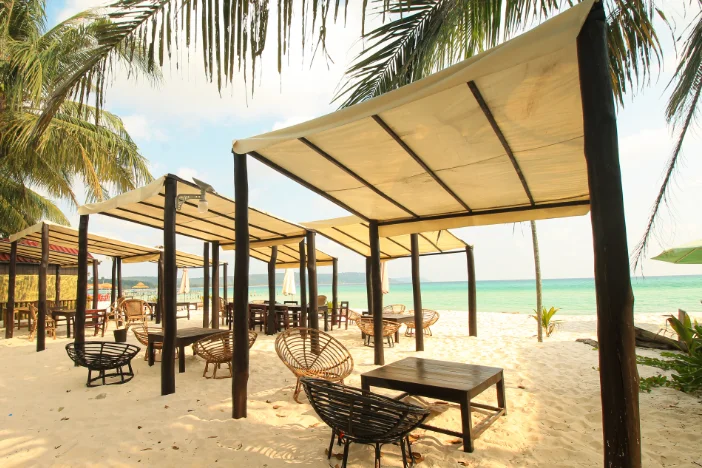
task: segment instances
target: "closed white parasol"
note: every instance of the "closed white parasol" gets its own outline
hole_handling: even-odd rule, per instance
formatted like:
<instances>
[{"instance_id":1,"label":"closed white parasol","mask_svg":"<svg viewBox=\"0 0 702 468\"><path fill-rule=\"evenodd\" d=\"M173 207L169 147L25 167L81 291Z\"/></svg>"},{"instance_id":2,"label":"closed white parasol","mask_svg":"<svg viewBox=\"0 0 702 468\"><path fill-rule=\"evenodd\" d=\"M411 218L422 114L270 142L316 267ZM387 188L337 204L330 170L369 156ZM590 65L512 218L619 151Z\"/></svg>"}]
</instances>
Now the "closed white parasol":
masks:
<instances>
[{"instance_id":1,"label":"closed white parasol","mask_svg":"<svg viewBox=\"0 0 702 468\"><path fill-rule=\"evenodd\" d=\"M189 280L188 269L187 268L183 268L181 282L179 292L179 294L186 294L190 292L190 285Z\"/></svg>"},{"instance_id":2,"label":"closed white parasol","mask_svg":"<svg viewBox=\"0 0 702 468\"><path fill-rule=\"evenodd\" d=\"M294 275L294 271L291 269L286 269L283 281L282 294L285 296L294 296L296 293L296 289Z\"/></svg>"}]
</instances>

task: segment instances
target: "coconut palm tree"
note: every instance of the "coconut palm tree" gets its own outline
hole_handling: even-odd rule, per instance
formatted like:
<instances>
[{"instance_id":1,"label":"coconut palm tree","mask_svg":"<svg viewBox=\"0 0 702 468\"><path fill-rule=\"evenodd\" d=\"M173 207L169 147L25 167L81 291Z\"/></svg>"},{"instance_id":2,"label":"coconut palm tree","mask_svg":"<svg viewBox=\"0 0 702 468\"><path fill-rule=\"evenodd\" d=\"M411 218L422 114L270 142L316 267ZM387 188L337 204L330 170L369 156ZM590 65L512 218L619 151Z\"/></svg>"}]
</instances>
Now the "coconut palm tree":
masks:
<instances>
[{"instance_id":1,"label":"coconut palm tree","mask_svg":"<svg viewBox=\"0 0 702 468\"><path fill-rule=\"evenodd\" d=\"M16 232L42 219L68 223L52 199L62 199L77 204L77 198L73 190L74 183L80 181L85 185L87 200L102 200L112 191L130 190L151 178L146 163L118 117L113 114L85 104L63 99L47 122L45 130L35 139L32 135L50 96L66 76L83 67L86 53L95 46L97 33L104 27L106 19L89 14L82 14L47 30L44 0L14 0L0 4L0 234L5 235ZM130 72L147 72L148 76L159 78L158 69L148 70L142 54L127 55L128 50L118 50L122 64L127 62Z\"/></svg>"},{"instance_id":2,"label":"coconut palm tree","mask_svg":"<svg viewBox=\"0 0 702 468\"><path fill-rule=\"evenodd\" d=\"M369 3L388 21L363 36L368 45L350 67L335 99L344 107L361 102L425 77L437 71L494 46L518 33L528 26L555 14L571 3L563 0L509 0L504 3L500 0L377 0ZM624 105L625 96L649 83L653 66L662 64L663 54L653 21L656 16L668 24L666 16L655 0L604 0L607 12L610 71L615 97L620 105ZM666 173L653 206L645 233L635 251L635 266L644 255L661 207L665 203L671 180L680 157L682 145L689 129L696 123L696 111L702 88L702 14L698 13L692 24L679 39L683 44L681 57L674 77L670 84L672 90L666 113L667 120L678 132L676 144L668 161Z\"/></svg>"},{"instance_id":3,"label":"coconut palm tree","mask_svg":"<svg viewBox=\"0 0 702 468\"><path fill-rule=\"evenodd\" d=\"M536 307L537 333L537 341L542 343L543 339L542 312L543 314L542 297L542 287L540 261L540 255L537 232L536 225L536 221L530 221L531 227L533 249L533 253L535 262L536 301L537 307Z\"/></svg>"}]
</instances>

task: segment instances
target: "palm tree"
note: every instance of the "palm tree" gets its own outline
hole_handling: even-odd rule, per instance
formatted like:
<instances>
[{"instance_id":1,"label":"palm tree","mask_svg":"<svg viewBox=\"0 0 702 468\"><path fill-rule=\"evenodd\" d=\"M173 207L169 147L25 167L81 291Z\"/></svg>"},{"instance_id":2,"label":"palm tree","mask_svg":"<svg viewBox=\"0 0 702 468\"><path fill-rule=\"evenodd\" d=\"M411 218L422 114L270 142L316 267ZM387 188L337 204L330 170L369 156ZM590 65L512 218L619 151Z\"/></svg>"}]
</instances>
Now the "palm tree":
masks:
<instances>
[{"instance_id":1,"label":"palm tree","mask_svg":"<svg viewBox=\"0 0 702 468\"><path fill-rule=\"evenodd\" d=\"M464 59L468 58L513 36L534 21L540 21L556 13L570 3L562 0L510 0L505 4L500 0L376 0L377 9L388 21L363 36L369 44L350 67L335 99L344 107L361 102L422 78ZM662 64L663 54L653 22L654 17L659 17L667 24L665 13L651 0L604 0L608 13L608 39L611 76L616 99L623 106L625 95L649 83L653 64ZM693 24L682 36L683 50L675 75L670 84L673 88L666 114L668 122L678 129L678 139L667 165L666 173L653 206L648 225L640 243L635 249L635 266L645 254L660 208L666 199L671 179L680 156L682 144L689 129L696 121L696 111L702 88L702 13L698 13Z\"/></svg>"},{"instance_id":2,"label":"palm tree","mask_svg":"<svg viewBox=\"0 0 702 468\"><path fill-rule=\"evenodd\" d=\"M536 225L536 221L530 221L531 227L534 260L535 262L536 297L537 308L536 309L537 331L537 338L538 342L543 342L542 317L543 310L542 301L542 284L541 279L540 256Z\"/></svg>"},{"instance_id":3,"label":"palm tree","mask_svg":"<svg viewBox=\"0 0 702 468\"><path fill-rule=\"evenodd\" d=\"M67 75L83 67L86 51L95 47L97 34L105 25L106 19L89 14L81 14L47 31L44 0L14 0L0 5L0 234L7 235L18 231L44 218L67 225L67 219L51 199L62 199L77 204L73 186L78 180L84 183L88 201L102 200L112 191L130 190L151 178L145 160L124 128L122 121L115 115L83 103L66 100L61 101L42 133L33 139L32 135L51 95ZM140 53L126 58L126 50L121 50L122 60L134 73L147 71L146 62ZM158 69L152 69L147 75L158 78ZM90 84L99 83L103 78L95 75Z\"/></svg>"}]
</instances>

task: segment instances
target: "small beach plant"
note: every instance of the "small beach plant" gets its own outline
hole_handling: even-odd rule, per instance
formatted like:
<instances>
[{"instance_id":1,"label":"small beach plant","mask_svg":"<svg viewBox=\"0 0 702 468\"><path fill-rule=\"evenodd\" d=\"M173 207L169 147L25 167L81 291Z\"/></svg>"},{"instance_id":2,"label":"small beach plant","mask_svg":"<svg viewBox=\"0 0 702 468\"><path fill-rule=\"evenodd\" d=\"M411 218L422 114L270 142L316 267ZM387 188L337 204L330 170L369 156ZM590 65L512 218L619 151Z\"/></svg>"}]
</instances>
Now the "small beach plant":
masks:
<instances>
[{"instance_id":1,"label":"small beach plant","mask_svg":"<svg viewBox=\"0 0 702 468\"><path fill-rule=\"evenodd\" d=\"M557 320L553 320L553 316L561 309L555 307L551 307L550 310L543 306L541 316L541 324L545 332L547 337L549 337L561 323L563 321ZM531 317L538 321L538 311L534 309L535 315L531 315Z\"/></svg>"}]
</instances>

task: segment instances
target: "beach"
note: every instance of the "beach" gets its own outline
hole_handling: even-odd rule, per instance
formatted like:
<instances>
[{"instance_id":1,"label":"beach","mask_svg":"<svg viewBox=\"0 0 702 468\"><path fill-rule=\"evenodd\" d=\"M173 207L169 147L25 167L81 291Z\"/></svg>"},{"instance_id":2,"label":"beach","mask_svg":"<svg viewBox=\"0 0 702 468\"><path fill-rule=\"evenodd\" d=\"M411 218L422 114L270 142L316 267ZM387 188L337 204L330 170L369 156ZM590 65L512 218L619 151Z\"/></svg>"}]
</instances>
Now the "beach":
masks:
<instances>
[{"instance_id":1,"label":"beach","mask_svg":"<svg viewBox=\"0 0 702 468\"><path fill-rule=\"evenodd\" d=\"M0 382L0 464L4 467L45 466L212 466L220 463L245 467L336 466L341 460L327 461L325 454L331 432L302 397L303 405L292 401L295 378L274 353L274 336L260 335L250 351L248 419L231 419L231 379L203 379L204 362L187 347L186 373L176 375L176 394L160 396L160 362L151 368L143 359L144 349L132 362L136 376L129 384L86 388L87 369L73 366L65 351L65 327L60 327L58 340L47 338L47 350L37 354L23 329L11 340L1 339ZM386 364L413 356L504 368L508 413L477 438L474 453L464 453L456 438L423 430L413 431L419 437L412 449L423 457L420 467L511 467L520 466L569 467L602 466L603 453L597 349L574 341L578 338L596 338L595 315L561 316L562 326L542 343L537 343L535 321L524 314L479 313L479 337L467 337L467 312L443 312L430 337L425 337L425 352L414 353L414 340L403 336L395 348L385 348ZM702 423L702 399L670 388L654 388L651 393L640 393L643 466L687 467L702 466L702 452L698 433ZM374 368L372 347L364 347L356 326L332 332L351 352L356 366L346 384L360 387L360 374ZM452 405L439 404L434 400L425 400L432 411L431 424L460 431L460 412ZM351 445L349 467L372 467L373 451L369 446ZM636 325L655 331L665 324L662 314L636 314ZM383 466L401 466L400 450L395 446L383 447ZM474 401L495 405L495 390L490 388ZM201 326L201 315L195 312L190 321L178 320L178 327ZM641 377L653 376L658 369L638 366ZM637 354L654 357L660 353L637 348ZM139 345L130 331L128 342ZM113 340L111 326L104 339ZM333 453L342 453L336 445Z\"/></svg>"}]
</instances>

